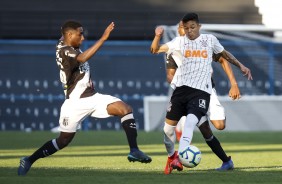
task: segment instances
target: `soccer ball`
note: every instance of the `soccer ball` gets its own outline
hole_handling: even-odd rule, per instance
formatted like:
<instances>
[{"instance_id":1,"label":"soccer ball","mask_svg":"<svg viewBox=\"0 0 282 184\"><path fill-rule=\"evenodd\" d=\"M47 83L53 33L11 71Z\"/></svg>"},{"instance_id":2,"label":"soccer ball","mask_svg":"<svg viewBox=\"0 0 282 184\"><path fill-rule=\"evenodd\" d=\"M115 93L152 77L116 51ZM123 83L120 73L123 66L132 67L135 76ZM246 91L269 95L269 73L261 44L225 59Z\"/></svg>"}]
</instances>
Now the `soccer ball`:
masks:
<instances>
[{"instance_id":1,"label":"soccer ball","mask_svg":"<svg viewBox=\"0 0 282 184\"><path fill-rule=\"evenodd\" d=\"M179 159L183 166L190 168L196 167L200 162L201 160L201 152L197 147L193 145L188 145L184 150L180 150L179 153Z\"/></svg>"}]
</instances>

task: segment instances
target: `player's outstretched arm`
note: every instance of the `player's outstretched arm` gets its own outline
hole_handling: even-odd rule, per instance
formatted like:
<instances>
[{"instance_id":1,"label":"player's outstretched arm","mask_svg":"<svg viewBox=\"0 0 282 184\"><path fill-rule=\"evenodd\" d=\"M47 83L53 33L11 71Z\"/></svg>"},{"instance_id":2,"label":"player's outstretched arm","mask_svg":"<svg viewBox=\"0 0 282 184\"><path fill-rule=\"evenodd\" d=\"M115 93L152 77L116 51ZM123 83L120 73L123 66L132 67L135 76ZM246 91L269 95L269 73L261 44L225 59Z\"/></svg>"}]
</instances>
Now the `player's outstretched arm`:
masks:
<instances>
[{"instance_id":1,"label":"player's outstretched arm","mask_svg":"<svg viewBox=\"0 0 282 184\"><path fill-rule=\"evenodd\" d=\"M233 99L231 100L235 100L240 99L241 95L240 96L240 91L238 87L236 79L233 73L232 69L227 61L227 60L222 57L220 57L218 61L221 65L227 76L230 82L231 86L230 90L229 91L229 97Z\"/></svg>"},{"instance_id":2,"label":"player's outstretched arm","mask_svg":"<svg viewBox=\"0 0 282 184\"><path fill-rule=\"evenodd\" d=\"M165 52L169 51L168 50L167 44L166 46L165 44L160 46L159 44L164 31L163 27L159 26L155 29L155 36L152 42L151 47L151 53L155 54Z\"/></svg>"},{"instance_id":3,"label":"player's outstretched arm","mask_svg":"<svg viewBox=\"0 0 282 184\"><path fill-rule=\"evenodd\" d=\"M244 76L246 76L248 80L253 80L251 73L251 70L238 61L231 53L225 50L221 53L222 55L227 61L236 66L240 69Z\"/></svg>"},{"instance_id":4,"label":"player's outstretched arm","mask_svg":"<svg viewBox=\"0 0 282 184\"><path fill-rule=\"evenodd\" d=\"M108 38L109 37L111 32L112 32L113 29L114 31L114 22L113 22L111 23L110 23L99 40L92 46L82 53L78 55L77 60L80 62L85 62L91 58L100 48L103 44Z\"/></svg>"}]
</instances>

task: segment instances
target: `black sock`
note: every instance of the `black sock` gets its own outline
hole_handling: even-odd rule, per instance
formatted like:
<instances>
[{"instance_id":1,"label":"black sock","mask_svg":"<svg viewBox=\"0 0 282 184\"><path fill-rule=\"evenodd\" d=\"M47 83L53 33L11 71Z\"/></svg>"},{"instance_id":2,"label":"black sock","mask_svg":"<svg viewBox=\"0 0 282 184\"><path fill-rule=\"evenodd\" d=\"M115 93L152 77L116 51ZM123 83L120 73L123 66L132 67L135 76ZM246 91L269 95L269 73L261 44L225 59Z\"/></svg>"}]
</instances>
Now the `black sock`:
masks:
<instances>
[{"instance_id":1,"label":"black sock","mask_svg":"<svg viewBox=\"0 0 282 184\"><path fill-rule=\"evenodd\" d=\"M224 162L226 162L230 160L230 157L227 157L227 156L222 147L221 146L220 142L218 140L214 135L213 137L212 135L211 140L206 140L206 142L212 150L218 157L219 158Z\"/></svg>"},{"instance_id":2,"label":"black sock","mask_svg":"<svg viewBox=\"0 0 282 184\"><path fill-rule=\"evenodd\" d=\"M58 149L56 149L52 141L56 141L55 139L53 140L51 140L47 142L40 148L32 154L29 158L29 160L31 163L32 164L37 160L40 158L43 158L51 155L58 151Z\"/></svg>"},{"instance_id":3,"label":"black sock","mask_svg":"<svg viewBox=\"0 0 282 184\"><path fill-rule=\"evenodd\" d=\"M131 151L135 149L138 149L137 142L137 135L136 124L134 119L127 119L122 122L122 126L126 134L127 138L130 148Z\"/></svg>"}]
</instances>

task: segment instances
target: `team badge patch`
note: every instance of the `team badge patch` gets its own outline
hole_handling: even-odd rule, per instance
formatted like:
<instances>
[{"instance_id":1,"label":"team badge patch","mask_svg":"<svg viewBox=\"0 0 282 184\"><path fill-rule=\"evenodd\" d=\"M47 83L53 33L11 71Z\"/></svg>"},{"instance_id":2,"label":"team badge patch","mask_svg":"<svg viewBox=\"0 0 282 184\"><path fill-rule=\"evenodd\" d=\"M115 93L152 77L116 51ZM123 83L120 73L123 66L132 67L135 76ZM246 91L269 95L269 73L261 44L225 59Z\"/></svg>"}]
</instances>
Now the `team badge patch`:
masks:
<instances>
[{"instance_id":1,"label":"team badge patch","mask_svg":"<svg viewBox=\"0 0 282 184\"><path fill-rule=\"evenodd\" d=\"M206 100L202 99L199 99L199 107L206 109Z\"/></svg>"},{"instance_id":2,"label":"team badge patch","mask_svg":"<svg viewBox=\"0 0 282 184\"><path fill-rule=\"evenodd\" d=\"M208 47L208 42L207 44L208 40L201 40L200 42L202 47Z\"/></svg>"},{"instance_id":3,"label":"team badge patch","mask_svg":"<svg viewBox=\"0 0 282 184\"><path fill-rule=\"evenodd\" d=\"M63 123L62 123L64 126L68 126L69 118L64 117L66 118L63 119Z\"/></svg>"}]
</instances>

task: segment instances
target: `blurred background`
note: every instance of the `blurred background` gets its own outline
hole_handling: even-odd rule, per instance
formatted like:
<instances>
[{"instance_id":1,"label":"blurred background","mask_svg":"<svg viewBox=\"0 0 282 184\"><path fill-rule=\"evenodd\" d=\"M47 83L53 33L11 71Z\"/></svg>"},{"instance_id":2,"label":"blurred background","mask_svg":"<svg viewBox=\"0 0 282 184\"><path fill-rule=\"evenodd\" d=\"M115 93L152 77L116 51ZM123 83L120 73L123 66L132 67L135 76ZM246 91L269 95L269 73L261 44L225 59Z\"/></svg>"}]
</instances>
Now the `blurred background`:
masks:
<instances>
[{"instance_id":1,"label":"blurred background","mask_svg":"<svg viewBox=\"0 0 282 184\"><path fill-rule=\"evenodd\" d=\"M117 96L132 106L139 129L149 131L161 129L163 122L169 87L166 81L164 55L153 55L149 52L151 41L154 36L154 30L157 25L164 25L166 31L162 42L166 42L176 35L176 25L187 12L198 12L202 26L202 32L214 34L222 44L229 51L246 66L251 69L254 81L247 81L236 67L232 67L243 97L239 102L232 102L227 96L230 86L228 80L219 64L214 64L214 74L217 92L226 110L228 124L226 129L232 131L282 130L280 113L282 108L282 25L280 19L280 12L281 2L277 0L266 1L260 0L242 0L232 1L210 0L119 0L83 0L79 1L75 0L46 1L26 0L20 1L11 0L1 1L0 14L0 131L11 130L19 131L50 130L58 125L60 109L64 96L55 59L55 45L60 36L60 28L64 21L71 19L79 20L84 25L86 40L81 48L84 50L94 43L102 34L109 22L115 21L115 29L110 38L96 55L89 61L96 90L101 93ZM121 130L119 118L98 119L89 117L82 125L82 130Z\"/></svg>"}]
</instances>

